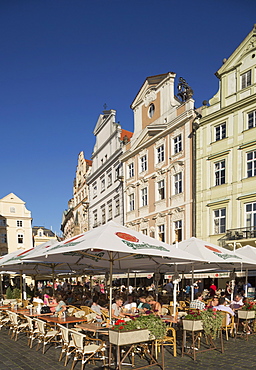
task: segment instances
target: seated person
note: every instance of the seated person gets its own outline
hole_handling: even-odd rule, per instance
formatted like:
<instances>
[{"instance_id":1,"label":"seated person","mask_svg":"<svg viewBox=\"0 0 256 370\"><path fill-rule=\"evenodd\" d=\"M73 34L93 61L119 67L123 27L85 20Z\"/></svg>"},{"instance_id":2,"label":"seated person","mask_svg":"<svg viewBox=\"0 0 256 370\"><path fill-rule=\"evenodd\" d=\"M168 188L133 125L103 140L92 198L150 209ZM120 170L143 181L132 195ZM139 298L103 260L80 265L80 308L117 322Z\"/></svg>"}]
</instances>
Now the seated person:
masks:
<instances>
[{"instance_id":1,"label":"seated person","mask_svg":"<svg viewBox=\"0 0 256 370\"><path fill-rule=\"evenodd\" d=\"M127 296L127 300L124 304L124 309L128 310L129 311L135 311L137 306L136 302L134 302L133 296L134 295L130 294Z\"/></svg>"},{"instance_id":2,"label":"seated person","mask_svg":"<svg viewBox=\"0 0 256 370\"><path fill-rule=\"evenodd\" d=\"M112 317L113 319L117 319L121 317L125 317L125 316L122 312L123 299L116 296L115 303L113 303L111 308L112 312L111 311Z\"/></svg>"},{"instance_id":3,"label":"seated person","mask_svg":"<svg viewBox=\"0 0 256 370\"><path fill-rule=\"evenodd\" d=\"M151 309L151 308L150 304L146 302L146 297L145 295L141 295L143 296L139 297L140 302L138 306L138 310L144 312Z\"/></svg>"},{"instance_id":4,"label":"seated person","mask_svg":"<svg viewBox=\"0 0 256 370\"><path fill-rule=\"evenodd\" d=\"M150 295L146 298L146 302L149 303L154 314L159 315L161 315L162 309L162 307L160 303L154 300L156 299L152 298L154 297Z\"/></svg>"},{"instance_id":5,"label":"seated person","mask_svg":"<svg viewBox=\"0 0 256 370\"><path fill-rule=\"evenodd\" d=\"M232 316L234 316L234 311L228 306L227 305L226 301L224 297L220 297L219 300L219 304L216 306L214 307L218 310L227 312ZM228 324L230 323L230 316L228 315L227 325Z\"/></svg>"},{"instance_id":6,"label":"seated person","mask_svg":"<svg viewBox=\"0 0 256 370\"><path fill-rule=\"evenodd\" d=\"M57 295L56 299L57 305L58 306L54 307L54 308L55 311L53 312L58 313L63 312L67 309L66 304L62 299L62 296L61 295Z\"/></svg>"},{"instance_id":7,"label":"seated person","mask_svg":"<svg viewBox=\"0 0 256 370\"><path fill-rule=\"evenodd\" d=\"M39 293L37 293L33 299L33 303L35 303L43 305L44 303L44 301L42 299L42 295Z\"/></svg>"},{"instance_id":8,"label":"seated person","mask_svg":"<svg viewBox=\"0 0 256 370\"><path fill-rule=\"evenodd\" d=\"M230 305L231 309L236 310L237 310L243 306L244 305L242 296L241 296L237 294L238 295L235 295L234 299L231 303Z\"/></svg>"},{"instance_id":9,"label":"seated person","mask_svg":"<svg viewBox=\"0 0 256 370\"><path fill-rule=\"evenodd\" d=\"M91 306L91 309L97 314L96 319L98 322L102 322L102 315L101 310L103 310L107 311L107 309L102 307L98 304L99 300L98 296L94 296L93 298L93 302Z\"/></svg>"},{"instance_id":10,"label":"seated person","mask_svg":"<svg viewBox=\"0 0 256 370\"><path fill-rule=\"evenodd\" d=\"M205 304L206 303L202 302L202 293L199 292L195 294L195 298L194 300L190 302L190 308L193 309L197 309L201 310L205 309Z\"/></svg>"},{"instance_id":11,"label":"seated person","mask_svg":"<svg viewBox=\"0 0 256 370\"><path fill-rule=\"evenodd\" d=\"M212 308L217 306L218 304L219 306L219 301L218 297L214 296L216 297L212 297L214 298L208 303L207 308Z\"/></svg>"}]
</instances>

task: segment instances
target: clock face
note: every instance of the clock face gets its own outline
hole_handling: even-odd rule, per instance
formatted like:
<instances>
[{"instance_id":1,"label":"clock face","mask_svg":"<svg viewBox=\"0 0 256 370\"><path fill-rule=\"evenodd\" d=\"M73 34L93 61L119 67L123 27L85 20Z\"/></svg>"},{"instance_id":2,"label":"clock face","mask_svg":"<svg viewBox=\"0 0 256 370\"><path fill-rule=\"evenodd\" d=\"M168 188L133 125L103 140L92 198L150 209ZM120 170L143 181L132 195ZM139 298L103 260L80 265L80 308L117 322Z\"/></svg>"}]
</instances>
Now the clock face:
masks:
<instances>
[{"instance_id":1,"label":"clock face","mask_svg":"<svg viewBox=\"0 0 256 370\"><path fill-rule=\"evenodd\" d=\"M152 118L155 112L155 107L153 103L151 104L150 105L148 110L148 114L149 118Z\"/></svg>"}]
</instances>

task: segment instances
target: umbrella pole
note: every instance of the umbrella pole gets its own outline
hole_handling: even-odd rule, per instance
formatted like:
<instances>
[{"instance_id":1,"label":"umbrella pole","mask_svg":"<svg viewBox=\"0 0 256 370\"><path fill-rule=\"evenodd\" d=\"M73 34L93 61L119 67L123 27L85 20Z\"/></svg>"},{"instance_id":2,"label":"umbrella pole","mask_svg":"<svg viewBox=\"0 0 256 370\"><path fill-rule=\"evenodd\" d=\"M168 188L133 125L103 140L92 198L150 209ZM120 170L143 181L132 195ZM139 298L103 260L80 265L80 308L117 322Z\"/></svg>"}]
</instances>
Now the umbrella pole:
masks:
<instances>
[{"instance_id":1,"label":"umbrella pole","mask_svg":"<svg viewBox=\"0 0 256 370\"><path fill-rule=\"evenodd\" d=\"M110 283L109 298L110 296L109 301L109 312L110 324L112 321L112 283L113 267L113 253L114 252L110 251L110 274L109 279Z\"/></svg>"},{"instance_id":2,"label":"umbrella pole","mask_svg":"<svg viewBox=\"0 0 256 370\"><path fill-rule=\"evenodd\" d=\"M23 299L23 279L22 270L20 270L20 294L21 302Z\"/></svg>"},{"instance_id":3,"label":"umbrella pole","mask_svg":"<svg viewBox=\"0 0 256 370\"><path fill-rule=\"evenodd\" d=\"M128 269L127 282L127 294L129 294L130 279L130 269Z\"/></svg>"},{"instance_id":4,"label":"umbrella pole","mask_svg":"<svg viewBox=\"0 0 256 370\"><path fill-rule=\"evenodd\" d=\"M248 268L246 269L245 284L245 297L249 296L248 295Z\"/></svg>"},{"instance_id":5,"label":"umbrella pole","mask_svg":"<svg viewBox=\"0 0 256 370\"><path fill-rule=\"evenodd\" d=\"M174 279L173 283L174 287L173 292L173 316L174 318L176 314L177 298L177 290L178 280L176 278L177 278L176 274L177 276L177 266L175 263L175 275L174 273L175 279Z\"/></svg>"},{"instance_id":6,"label":"umbrella pole","mask_svg":"<svg viewBox=\"0 0 256 370\"><path fill-rule=\"evenodd\" d=\"M26 300L27 299L26 284L26 274L24 274L22 275L23 281L23 299Z\"/></svg>"},{"instance_id":7,"label":"umbrella pole","mask_svg":"<svg viewBox=\"0 0 256 370\"><path fill-rule=\"evenodd\" d=\"M194 264L192 264L192 272L191 287L191 301L194 300Z\"/></svg>"},{"instance_id":8,"label":"umbrella pole","mask_svg":"<svg viewBox=\"0 0 256 370\"><path fill-rule=\"evenodd\" d=\"M3 289L2 276L4 275L0 274L0 295L2 299L3 295Z\"/></svg>"}]
</instances>

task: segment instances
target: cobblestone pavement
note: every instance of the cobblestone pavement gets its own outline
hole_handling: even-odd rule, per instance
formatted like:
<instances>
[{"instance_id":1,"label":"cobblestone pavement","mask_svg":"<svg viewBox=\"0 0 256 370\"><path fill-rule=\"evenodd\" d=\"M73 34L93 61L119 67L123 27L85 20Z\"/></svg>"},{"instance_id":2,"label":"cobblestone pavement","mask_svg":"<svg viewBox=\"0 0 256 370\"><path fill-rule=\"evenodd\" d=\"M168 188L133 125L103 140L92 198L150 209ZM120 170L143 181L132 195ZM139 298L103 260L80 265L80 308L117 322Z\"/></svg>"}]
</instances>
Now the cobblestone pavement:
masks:
<instances>
[{"instance_id":1,"label":"cobblestone pavement","mask_svg":"<svg viewBox=\"0 0 256 370\"><path fill-rule=\"evenodd\" d=\"M248 342L243 338L239 338L235 339L231 338L227 342L224 338L224 345L225 353L223 354L216 350L202 353L199 353L195 362L189 356L181 357L181 343L178 335L178 354L175 359L170 351L165 348L165 370L187 369L190 370L205 370L218 369L222 368L226 370L256 369L256 335L250 335ZM27 337L20 335L17 342L11 339L8 334L8 330L4 328L0 331L0 370L52 370L56 369L60 370L64 369L71 370L71 360L65 368L62 362L58 362L58 358L60 353L60 348L55 349L53 345L52 347L47 346L47 351L43 356L41 348L37 353L34 343L32 350L27 345ZM97 362L95 365L91 364L86 364L84 370L97 370L102 369L102 362ZM136 356L135 365L137 366L148 365L145 361ZM77 362L74 370L80 370L81 366L81 362ZM122 369L127 370L132 368L129 366L123 366ZM157 366L152 366L152 370L161 369Z\"/></svg>"}]
</instances>

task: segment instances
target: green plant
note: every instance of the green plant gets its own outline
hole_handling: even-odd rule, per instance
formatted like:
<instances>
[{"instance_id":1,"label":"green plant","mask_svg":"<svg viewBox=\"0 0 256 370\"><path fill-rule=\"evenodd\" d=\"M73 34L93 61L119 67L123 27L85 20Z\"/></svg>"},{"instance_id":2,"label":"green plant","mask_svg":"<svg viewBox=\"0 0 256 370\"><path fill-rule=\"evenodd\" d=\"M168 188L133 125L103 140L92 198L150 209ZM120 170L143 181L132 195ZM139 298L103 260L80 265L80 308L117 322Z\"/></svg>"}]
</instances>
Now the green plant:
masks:
<instances>
[{"instance_id":1,"label":"green plant","mask_svg":"<svg viewBox=\"0 0 256 370\"><path fill-rule=\"evenodd\" d=\"M6 298L8 299L12 299L13 297L13 293L11 287L9 286L6 291Z\"/></svg>"},{"instance_id":2,"label":"green plant","mask_svg":"<svg viewBox=\"0 0 256 370\"><path fill-rule=\"evenodd\" d=\"M187 312L189 313L184 317L184 320L202 320L202 318L200 312L201 311L196 311L191 310Z\"/></svg>"},{"instance_id":3,"label":"green plant","mask_svg":"<svg viewBox=\"0 0 256 370\"><path fill-rule=\"evenodd\" d=\"M256 310L256 306L255 302L251 301L246 302L242 307L242 310L249 311L251 311Z\"/></svg>"},{"instance_id":4,"label":"green plant","mask_svg":"<svg viewBox=\"0 0 256 370\"><path fill-rule=\"evenodd\" d=\"M166 330L166 325L161 319L161 318L152 314L148 314L150 315L138 315L130 318L132 319L128 321L120 320L118 320L113 328L115 330L125 331L143 329L148 329L151 335L155 337L156 339L160 339L164 337Z\"/></svg>"},{"instance_id":5,"label":"green plant","mask_svg":"<svg viewBox=\"0 0 256 370\"><path fill-rule=\"evenodd\" d=\"M21 293L20 289L16 288L15 287L12 293L12 298L15 299L20 298L21 297Z\"/></svg>"},{"instance_id":6,"label":"green plant","mask_svg":"<svg viewBox=\"0 0 256 370\"><path fill-rule=\"evenodd\" d=\"M200 312L201 319L202 317L204 331L206 335L210 335L211 337L216 338L218 330L221 328L223 317L220 311L218 311L215 309L208 309Z\"/></svg>"}]
</instances>

